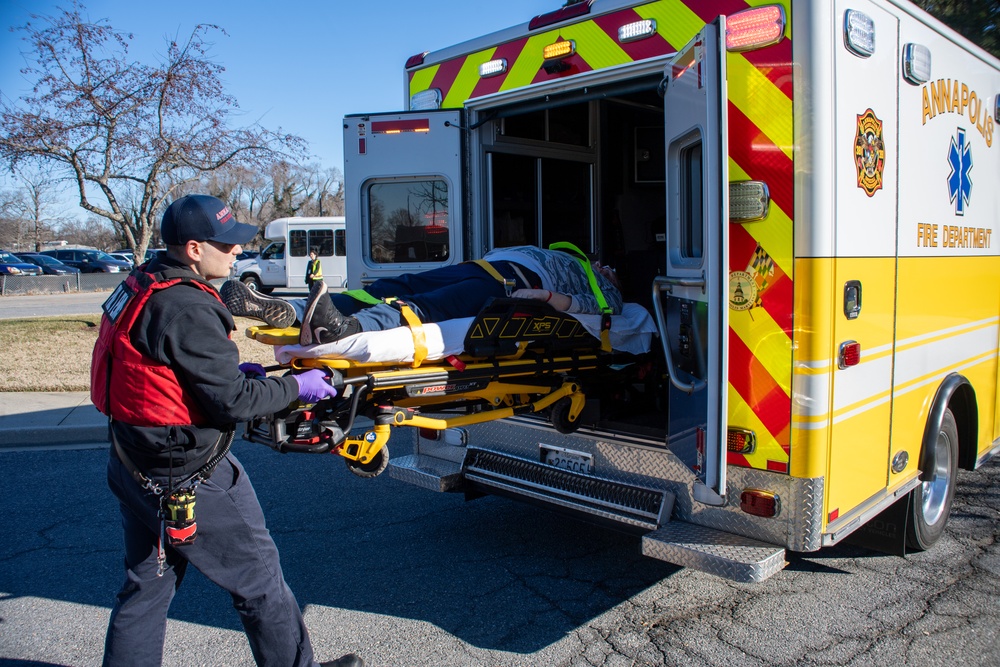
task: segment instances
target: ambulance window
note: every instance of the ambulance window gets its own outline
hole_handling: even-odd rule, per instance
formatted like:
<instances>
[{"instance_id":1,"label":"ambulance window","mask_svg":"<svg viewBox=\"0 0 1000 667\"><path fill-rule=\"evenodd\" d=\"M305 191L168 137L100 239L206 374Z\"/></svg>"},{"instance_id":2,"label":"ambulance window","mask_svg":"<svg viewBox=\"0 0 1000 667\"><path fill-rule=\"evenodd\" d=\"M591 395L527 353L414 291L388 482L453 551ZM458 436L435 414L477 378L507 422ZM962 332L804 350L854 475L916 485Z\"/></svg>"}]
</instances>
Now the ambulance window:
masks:
<instances>
[{"instance_id":1,"label":"ambulance window","mask_svg":"<svg viewBox=\"0 0 1000 667\"><path fill-rule=\"evenodd\" d=\"M289 256L294 257L304 257L308 254L307 245L307 238L305 230L293 230L289 232Z\"/></svg>"},{"instance_id":2,"label":"ambulance window","mask_svg":"<svg viewBox=\"0 0 1000 667\"><path fill-rule=\"evenodd\" d=\"M309 246L309 250L316 250L318 256L333 256L333 230L329 229L323 229L321 230L311 230L308 232Z\"/></svg>"},{"instance_id":3,"label":"ambulance window","mask_svg":"<svg viewBox=\"0 0 1000 667\"><path fill-rule=\"evenodd\" d=\"M502 247L525 245L535 245L539 243L536 220L537 216L537 181L536 172L537 158L530 156L496 153L490 154L493 213L493 247Z\"/></svg>"},{"instance_id":4,"label":"ambulance window","mask_svg":"<svg viewBox=\"0 0 1000 667\"><path fill-rule=\"evenodd\" d=\"M591 235L590 191L591 175L591 167L590 163L553 159L543 159L541 163L542 167L542 247L546 247L553 242L570 241L586 252L592 252Z\"/></svg>"},{"instance_id":5,"label":"ambulance window","mask_svg":"<svg viewBox=\"0 0 1000 667\"><path fill-rule=\"evenodd\" d=\"M553 108L549 110L548 135L547 140L551 142L576 146L586 147L590 146L590 136L589 103L584 103Z\"/></svg>"},{"instance_id":6,"label":"ambulance window","mask_svg":"<svg viewBox=\"0 0 1000 667\"><path fill-rule=\"evenodd\" d=\"M334 256L346 256L346 232L342 229L334 230Z\"/></svg>"},{"instance_id":7,"label":"ambulance window","mask_svg":"<svg viewBox=\"0 0 1000 667\"><path fill-rule=\"evenodd\" d=\"M409 263L447 260L450 254L448 196L448 184L443 180L427 180L399 182L376 182L368 187L369 238L370 245L368 250L373 261L381 263Z\"/></svg>"},{"instance_id":8,"label":"ambulance window","mask_svg":"<svg viewBox=\"0 0 1000 667\"><path fill-rule=\"evenodd\" d=\"M703 211L702 142L698 142L685 147L679 152L680 174L680 251L682 257L690 259L700 259L703 255L703 230L704 226Z\"/></svg>"},{"instance_id":9,"label":"ambulance window","mask_svg":"<svg viewBox=\"0 0 1000 667\"><path fill-rule=\"evenodd\" d=\"M544 109L532 112L515 115L502 119L499 131L500 135L507 137L544 141L546 130L546 117Z\"/></svg>"}]
</instances>

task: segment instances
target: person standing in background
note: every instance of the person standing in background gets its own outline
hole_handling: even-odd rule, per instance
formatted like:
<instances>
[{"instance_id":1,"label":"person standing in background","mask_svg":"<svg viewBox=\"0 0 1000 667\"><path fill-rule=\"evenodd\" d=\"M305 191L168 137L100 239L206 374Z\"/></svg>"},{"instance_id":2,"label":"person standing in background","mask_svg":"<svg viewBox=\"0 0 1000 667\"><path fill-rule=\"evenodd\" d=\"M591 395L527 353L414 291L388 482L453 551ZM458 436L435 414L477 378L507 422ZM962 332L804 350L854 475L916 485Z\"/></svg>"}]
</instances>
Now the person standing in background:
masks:
<instances>
[{"instance_id":1,"label":"person standing in background","mask_svg":"<svg viewBox=\"0 0 1000 667\"><path fill-rule=\"evenodd\" d=\"M305 277L305 282L310 289L315 282L322 281L323 277L321 263L318 257L316 250L310 250L309 255L310 259L307 265Z\"/></svg>"}]
</instances>

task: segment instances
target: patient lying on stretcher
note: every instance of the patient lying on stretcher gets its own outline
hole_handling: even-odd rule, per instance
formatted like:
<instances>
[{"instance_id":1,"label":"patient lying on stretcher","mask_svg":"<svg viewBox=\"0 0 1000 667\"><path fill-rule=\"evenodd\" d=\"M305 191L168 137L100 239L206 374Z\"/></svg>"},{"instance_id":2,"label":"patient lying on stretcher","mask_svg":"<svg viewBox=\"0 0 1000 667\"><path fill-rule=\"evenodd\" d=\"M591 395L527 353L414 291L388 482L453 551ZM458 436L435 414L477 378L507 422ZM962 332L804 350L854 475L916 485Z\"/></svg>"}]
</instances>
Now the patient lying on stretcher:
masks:
<instances>
[{"instance_id":1,"label":"patient lying on stretcher","mask_svg":"<svg viewBox=\"0 0 1000 667\"><path fill-rule=\"evenodd\" d=\"M234 315L261 320L274 327L285 328L300 322L300 345L331 343L361 332L388 330L411 324L406 315L408 308L421 323L433 323L475 316L489 299L509 296L543 301L559 311L608 317L622 313L622 297L614 270L561 250L546 250L531 246L493 249L480 263L468 262L376 281L361 290L343 294L330 294L324 282L313 283L308 300L287 301L257 294L238 281L228 281L221 289L223 300Z\"/></svg>"}]
</instances>

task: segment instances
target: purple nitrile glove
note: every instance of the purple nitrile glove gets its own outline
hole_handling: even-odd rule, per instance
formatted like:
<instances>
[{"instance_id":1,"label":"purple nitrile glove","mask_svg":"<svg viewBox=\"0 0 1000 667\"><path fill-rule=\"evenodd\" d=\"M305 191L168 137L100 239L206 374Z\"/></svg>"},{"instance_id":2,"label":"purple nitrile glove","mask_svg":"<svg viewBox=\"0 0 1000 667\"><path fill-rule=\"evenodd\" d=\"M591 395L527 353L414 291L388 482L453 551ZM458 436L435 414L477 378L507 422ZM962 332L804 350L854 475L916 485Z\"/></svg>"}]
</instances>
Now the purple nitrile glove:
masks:
<instances>
[{"instance_id":1,"label":"purple nitrile glove","mask_svg":"<svg viewBox=\"0 0 1000 667\"><path fill-rule=\"evenodd\" d=\"M335 397L337 393L336 389L328 382L326 374L321 369L313 369L293 376L299 384L299 400L305 403L311 404L323 399Z\"/></svg>"},{"instance_id":2,"label":"purple nitrile glove","mask_svg":"<svg viewBox=\"0 0 1000 667\"><path fill-rule=\"evenodd\" d=\"M238 369L249 378L260 377L266 377L266 370L261 364L249 362L246 362L239 364Z\"/></svg>"}]
</instances>

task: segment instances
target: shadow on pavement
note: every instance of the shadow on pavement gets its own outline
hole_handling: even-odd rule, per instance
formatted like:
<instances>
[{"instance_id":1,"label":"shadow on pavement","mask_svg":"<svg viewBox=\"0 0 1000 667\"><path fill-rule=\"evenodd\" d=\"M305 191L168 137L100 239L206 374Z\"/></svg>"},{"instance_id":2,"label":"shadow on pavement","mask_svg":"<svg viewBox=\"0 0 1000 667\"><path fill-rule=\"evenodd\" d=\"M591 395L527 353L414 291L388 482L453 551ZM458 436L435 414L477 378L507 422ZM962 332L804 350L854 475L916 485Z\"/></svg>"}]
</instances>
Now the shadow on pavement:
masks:
<instances>
[{"instance_id":1,"label":"shadow on pavement","mask_svg":"<svg viewBox=\"0 0 1000 667\"><path fill-rule=\"evenodd\" d=\"M234 450L249 472L280 551L286 577L301 606L318 605L425 621L478 648L531 654L557 641L586 623L680 569L640 555L639 537L621 534L505 499L490 496L467 503L461 495L431 493L382 476L370 481L352 476L339 458L328 455L280 455L264 447L237 440ZM0 590L16 596L35 596L109 608L123 579L119 509L104 480L106 453L101 450L20 453L17 460L29 462L19 471L0 465L0 498L6 508L23 516L24 529L11 533L0 545ZM191 568L170 610L172 619L239 631L241 627L228 595Z\"/></svg>"}]
</instances>

